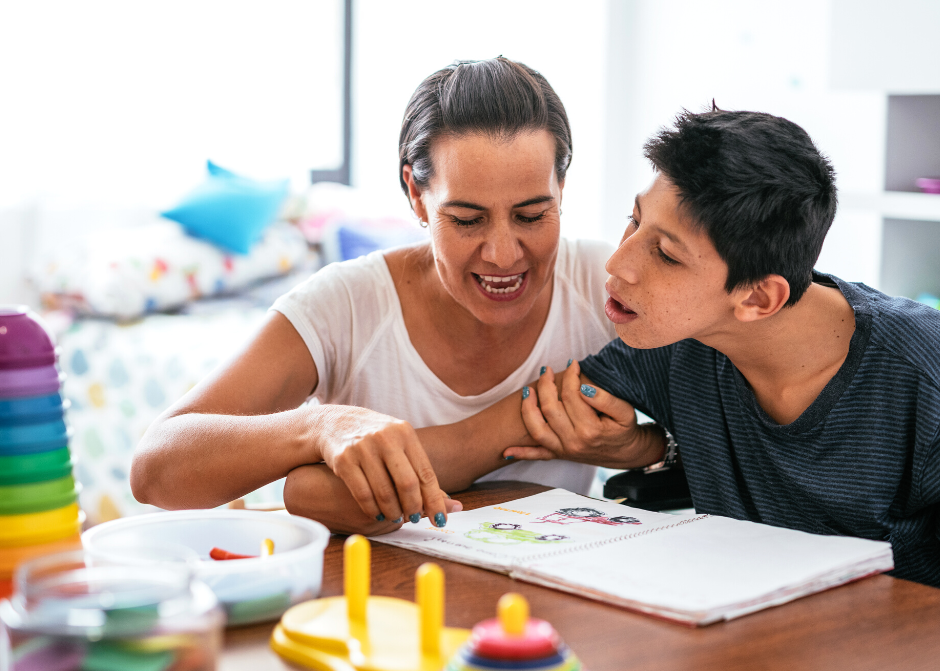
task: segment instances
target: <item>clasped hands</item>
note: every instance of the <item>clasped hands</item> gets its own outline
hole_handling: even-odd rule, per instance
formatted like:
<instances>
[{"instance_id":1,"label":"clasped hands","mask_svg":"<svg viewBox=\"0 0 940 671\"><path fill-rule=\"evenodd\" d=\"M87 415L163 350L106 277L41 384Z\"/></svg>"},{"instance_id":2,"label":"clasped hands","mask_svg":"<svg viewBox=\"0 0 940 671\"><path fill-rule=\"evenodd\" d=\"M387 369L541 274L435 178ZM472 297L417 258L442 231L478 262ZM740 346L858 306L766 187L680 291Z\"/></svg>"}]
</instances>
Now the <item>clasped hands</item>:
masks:
<instances>
[{"instance_id":1,"label":"clasped hands","mask_svg":"<svg viewBox=\"0 0 940 671\"><path fill-rule=\"evenodd\" d=\"M449 498L442 490L431 462L414 428L408 423L367 409L350 406L333 406L320 418L319 452L325 465L345 484L365 518L356 511L345 511L342 520L332 520L331 527L346 529L358 528L370 533L385 533L410 520L415 522L426 514L437 527L446 525L446 514L461 509L460 503ZM563 459L617 468L624 468L653 463L662 457L662 441L650 440L648 430L637 426L635 410L630 404L607 393L580 376L579 365L575 362L557 376L548 368L521 403L521 419L529 436L540 446L498 446L504 459L535 460ZM504 405L506 411L493 417L493 421L520 422L520 405ZM448 446L458 450L473 449L469 440L467 445Z\"/></svg>"}]
</instances>

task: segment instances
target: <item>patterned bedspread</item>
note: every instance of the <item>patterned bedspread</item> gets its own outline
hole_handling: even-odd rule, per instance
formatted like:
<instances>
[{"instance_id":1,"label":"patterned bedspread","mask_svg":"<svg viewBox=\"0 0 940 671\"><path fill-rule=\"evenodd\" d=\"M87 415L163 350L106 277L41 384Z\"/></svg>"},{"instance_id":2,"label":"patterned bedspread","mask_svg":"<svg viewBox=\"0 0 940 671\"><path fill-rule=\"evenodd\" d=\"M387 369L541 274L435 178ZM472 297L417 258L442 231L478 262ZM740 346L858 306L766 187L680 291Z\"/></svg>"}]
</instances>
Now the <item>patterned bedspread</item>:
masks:
<instances>
[{"instance_id":1,"label":"patterned bedspread","mask_svg":"<svg viewBox=\"0 0 940 671\"><path fill-rule=\"evenodd\" d=\"M203 301L192 305L188 314L155 314L128 325L102 319L78 319L59 339L59 366L66 375L62 390L71 404L67 416L73 434L70 441L76 477L84 487L79 500L91 524L156 509L136 502L131 493L128 478L133 450L152 421L217 366L236 353L260 325L273 298L310 273L302 274L251 295L229 300ZM275 482L246 497L247 502L282 500L283 482Z\"/></svg>"}]
</instances>

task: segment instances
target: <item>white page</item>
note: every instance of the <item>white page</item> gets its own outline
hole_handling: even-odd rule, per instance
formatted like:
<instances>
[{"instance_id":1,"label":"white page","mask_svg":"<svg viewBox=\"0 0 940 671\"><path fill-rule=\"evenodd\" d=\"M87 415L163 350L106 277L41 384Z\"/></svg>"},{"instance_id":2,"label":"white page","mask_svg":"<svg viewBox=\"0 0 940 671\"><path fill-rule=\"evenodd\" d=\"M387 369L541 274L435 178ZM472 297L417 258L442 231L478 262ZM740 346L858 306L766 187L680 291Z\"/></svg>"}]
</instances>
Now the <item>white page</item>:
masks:
<instances>
[{"instance_id":1,"label":"white page","mask_svg":"<svg viewBox=\"0 0 940 671\"><path fill-rule=\"evenodd\" d=\"M373 540L456 561L507 573L517 578L688 623L701 624L734 617L850 581L855 578L893 568L893 559L889 543L840 536L824 536L722 517L703 515L671 515L636 509L555 489L511 502L450 515L445 529L438 529L425 520Z\"/></svg>"},{"instance_id":2,"label":"white page","mask_svg":"<svg viewBox=\"0 0 940 671\"><path fill-rule=\"evenodd\" d=\"M592 548L589 553L568 553L543 557L513 571L512 576L558 587L562 584L594 592L594 597L685 621L702 623L731 617L840 584L860 576L893 568L890 544L844 536L824 536L710 515L692 524L664 529L658 532Z\"/></svg>"},{"instance_id":3,"label":"white page","mask_svg":"<svg viewBox=\"0 0 940 671\"><path fill-rule=\"evenodd\" d=\"M580 548L590 544L642 533L692 517L651 512L582 496L560 489L556 489L507 503L449 515L446 527L439 530L425 518L417 525L405 524L401 529L386 535L372 537L376 541L403 547L434 556L506 572L514 565L544 554Z\"/></svg>"}]
</instances>

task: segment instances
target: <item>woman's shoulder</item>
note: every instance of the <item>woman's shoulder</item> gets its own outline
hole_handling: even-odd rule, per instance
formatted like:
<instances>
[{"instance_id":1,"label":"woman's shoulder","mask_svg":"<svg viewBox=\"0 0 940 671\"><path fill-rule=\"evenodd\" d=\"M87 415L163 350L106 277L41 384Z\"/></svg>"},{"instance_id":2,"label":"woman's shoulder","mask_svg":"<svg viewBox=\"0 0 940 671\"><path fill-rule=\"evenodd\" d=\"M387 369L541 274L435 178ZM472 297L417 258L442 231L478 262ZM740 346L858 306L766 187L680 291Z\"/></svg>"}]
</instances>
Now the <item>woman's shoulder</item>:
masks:
<instances>
[{"instance_id":1,"label":"woman's shoulder","mask_svg":"<svg viewBox=\"0 0 940 671\"><path fill-rule=\"evenodd\" d=\"M394 286L382 253L378 251L358 258L340 262L335 262L325 266L275 301L273 309L286 313L301 312L311 316L316 313L326 313L338 310L373 310L377 308L385 309L389 304L390 293L394 293Z\"/></svg>"}]
</instances>

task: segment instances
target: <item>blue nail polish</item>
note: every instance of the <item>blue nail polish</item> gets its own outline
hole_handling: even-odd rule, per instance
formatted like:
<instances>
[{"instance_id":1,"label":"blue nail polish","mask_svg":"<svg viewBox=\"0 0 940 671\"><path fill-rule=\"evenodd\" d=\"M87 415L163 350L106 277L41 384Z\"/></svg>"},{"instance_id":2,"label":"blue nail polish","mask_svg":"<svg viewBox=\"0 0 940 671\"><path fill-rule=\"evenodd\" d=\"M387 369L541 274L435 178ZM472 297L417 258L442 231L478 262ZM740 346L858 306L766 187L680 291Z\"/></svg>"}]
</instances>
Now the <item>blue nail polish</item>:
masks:
<instances>
[{"instance_id":1,"label":"blue nail polish","mask_svg":"<svg viewBox=\"0 0 940 671\"><path fill-rule=\"evenodd\" d=\"M403 518L404 517L400 516L391 522L394 524L399 524L403 522Z\"/></svg>"},{"instance_id":2,"label":"blue nail polish","mask_svg":"<svg viewBox=\"0 0 940 671\"><path fill-rule=\"evenodd\" d=\"M513 456L505 456L504 459L505 460L510 461L508 460L513 460L516 458Z\"/></svg>"},{"instance_id":3,"label":"blue nail polish","mask_svg":"<svg viewBox=\"0 0 940 671\"><path fill-rule=\"evenodd\" d=\"M420 518L420 514L419 513L415 513L411 515L410 514L409 519L412 524L416 524L419 522Z\"/></svg>"},{"instance_id":4,"label":"blue nail polish","mask_svg":"<svg viewBox=\"0 0 940 671\"><path fill-rule=\"evenodd\" d=\"M530 394L530 390L528 386L524 386L522 390L522 398L524 399L528 398Z\"/></svg>"},{"instance_id":5,"label":"blue nail polish","mask_svg":"<svg viewBox=\"0 0 940 671\"><path fill-rule=\"evenodd\" d=\"M379 522L381 522L385 520L386 519L384 514L381 513L377 515L375 519Z\"/></svg>"},{"instance_id":6,"label":"blue nail polish","mask_svg":"<svg viewBox=\"0 0 940 671\"><path fill-rule=\"evenodd\" d=\"M566 367L570 367L573 362L573 359L569 359L567 363Z\"/></svg>"},{"instance_id":7,"label":"blue nail polish","mask_svg":"<svg viewBox=\"0 0 940 671\"><path fill-rule=\"evenodd\" d=\"M582 384L580 388L581 393L585 396L589 398L593 398L596 394L596 390L593 386Z\"/></svg>"},{"instance_id":8,"label":"blue nail polish","mask_svg":"<svg viewBox=\"0 0 940 671\"><path fill-rule=\"evenodd\" d=\"M434 523L436 527L440 528L446 526L446 522L445 515L441 512L437 512L434 517Z\"/></svg>"},{"instance_id":9,"label":"blue nail polish","mask_svg":"<svg viewBox=\"0 0 940 671\"><path fill-rule=\"evenodd\" d=\"M540 376L545 374L547 368L546 366L542 366L539 374Z\"/></svg>"}]
</instances>

